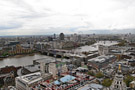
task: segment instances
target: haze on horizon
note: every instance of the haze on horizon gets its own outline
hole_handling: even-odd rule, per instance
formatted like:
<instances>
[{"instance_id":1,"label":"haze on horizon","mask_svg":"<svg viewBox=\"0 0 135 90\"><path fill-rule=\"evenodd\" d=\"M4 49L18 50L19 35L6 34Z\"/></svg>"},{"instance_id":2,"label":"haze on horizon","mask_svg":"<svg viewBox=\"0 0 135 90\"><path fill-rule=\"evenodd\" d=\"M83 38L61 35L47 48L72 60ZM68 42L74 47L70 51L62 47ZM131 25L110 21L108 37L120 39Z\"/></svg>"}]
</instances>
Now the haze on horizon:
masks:
<instances>
[{"instance_id":1,"label":"haze on horizon","mask_svg":"<svg viewBox=\"0 0 135 90\"><path fill-rule=\"evenodd\" d=\"M106 33L135 33L135 0L0 0L0 35L38 35L51 34L55 33L57 34L62 32L67 34L76 33Z\"/></svg>"}]
</instances>

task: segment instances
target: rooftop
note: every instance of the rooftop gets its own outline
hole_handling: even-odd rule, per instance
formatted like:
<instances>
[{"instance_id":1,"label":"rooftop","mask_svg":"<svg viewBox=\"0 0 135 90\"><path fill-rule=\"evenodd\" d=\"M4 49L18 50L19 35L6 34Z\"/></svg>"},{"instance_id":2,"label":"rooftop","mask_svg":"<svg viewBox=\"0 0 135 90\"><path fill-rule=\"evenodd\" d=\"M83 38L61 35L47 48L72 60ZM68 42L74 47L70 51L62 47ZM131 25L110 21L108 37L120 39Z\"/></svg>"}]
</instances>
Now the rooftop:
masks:
<instances>
[{"instance_id":1,"label":"rooftop","mask_svg":"<svg viewBox=\"0 0 135 90\"><path fill-rule=\"evenodd\" d=\"M5 67L0 69L0 74L5 74L9 73L13 71L17 71L17 68L13 66L7 66Z\"/></svg>"},{"instance_id":2,"label":"rooftop","mask_svg":"<svg viewBox=\"0 0 135 90\"><path fill-rule=\"evenodd\" d=\"M68 82L75 79L76 77L69 75L67 75L63 77L60 79L60 82L59 80L55 81L54 80L54 84L58 85L59 84L62 82L63 83Z\"/></svg>"},{"instance_id":3,"label":"rooftop","mask_svg":"<svg viewBox=\"0 0 135 90\"><path fill-rule=\"evenodd\" d=\"M102 62L104 62L109 59L115 56L113 55L107 55L109 56L101 55L103 56L99 56L95 58L90 59L87 61L89 61Z\"/></svg>"},{"instance_id":4,"label":"rooftop","mask_svg":"<svg viewBox=\"0 0 135 90\"><path fill-rule=\"evenodd\" d=\"M31 72L35 72L40 70L40 65L29 65L27 66L23 67Z\"/></svg>"},{"instance_id":5,"label":"rooftop","mask_svg":"<svg viewBox=\"0 0 135 90\"><path fill-rule=\"evenodd\" d=\"M36 73L29 74L22 76L17 77L17 79L19 79L26 83L31 84L35 82L40 81L42 79L41 74L40 72L36 72Z\"/></svg>"},{"instance_id":6,"label":"rooftop","mask_svg":"<svg viewBox=\"0 0 135 90\"><path fill-rule=\"evenodd\" d=\"M88 84L83 87L82 87L77 90L100 90L104 87L102 85L93 83L92 84Z\"/></svg>"}]
</instances>

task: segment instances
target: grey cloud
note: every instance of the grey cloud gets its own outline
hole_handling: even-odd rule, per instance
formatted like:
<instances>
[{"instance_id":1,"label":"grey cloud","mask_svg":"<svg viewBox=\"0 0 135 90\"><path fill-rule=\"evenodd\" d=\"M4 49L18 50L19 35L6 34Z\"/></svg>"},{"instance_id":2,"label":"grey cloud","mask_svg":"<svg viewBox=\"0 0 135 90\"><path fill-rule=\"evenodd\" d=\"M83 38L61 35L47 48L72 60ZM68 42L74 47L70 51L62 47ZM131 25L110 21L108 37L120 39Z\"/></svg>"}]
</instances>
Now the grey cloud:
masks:
<instances>
[{"instance_id":1,"label":"grey cloud","mask_svg":"<svg viewBox=\"0 0 135 90\"><path fill-rule=\"evenodd\" d=\"M27 3L23 0L7 0L7 1L12 3L16 5L17 7L21 7L26 9L27 10L32 11L30 12L35 12L34 8L29 4Z\"/></svg>"},{"instance_id":2,"label":"grey cloud","mask_svg":"<svg viewBox=\"0 0 135 90\"><path fill-rule=\"evenodd\" d=\"M86 8L86 12L85 9L85 4L84 7L84 11L79 10L77 11L72 12L72 10L67 11L69 12L65 12L66 8L64 10L64 5L61 10L61 6L57 8L58 5L55 6L55 3L53 6L49 5L46 7L44 4L47 4L44 2L43 4L42 3L42 0L36 0L38 3L36 6L36 3L32 1L35 1L35 0L31 0L30 2L28 2L25 0L3 0L1 1L5 3L2 6L1 4L1 9L3 8L7 8L8 9L3 9L3 11L1 10L1 17L4 16L9 18L3 18L2 17L1 22L6 22L4 26L4 24L0 24L0 28L1 32L5 30L5 34L9 28L13 35L14 33L27 34L45 34L65 32L72 33L80 31L86 33L106 33L115 32L119 33L119 30L109 31L111 30L107 30L106 29L110 29L117 28L115 29L124 28L129 28L134 27L134 17L133 17L135 13L134 12L135 0L107 0L110 2L116 1L112 4L109 4L113 6L109 6L105 8L111 8L107 11L104 11L103 9L103 15L102 13L97 15L95 12L97 13L100 8L100 4L98 7L97 11L96 11L96 5L94 5L94 8L91 7L86 7ZM129 30L131 29L126 29L127 31L135 33L135 29ZM35 7L39 5L38 4L41 4L43 5L44 6L39 7ZM37 30L35 31L31 31L35 29L36 28ZM44 28L48 28L49 26L49 30ZM73 7L71 7L74 9L77 9ZM8 13L8 10L12 10L10 11ZM11 21L13 22L14 20L14 23L11 23ZM95 28L99 30L94 30ZM6 5L5 1L6 2L8 3ZM87 13L87 12L91 12L92 13ZM105 29L105 30L100 30L101 29ZM93 31L91 30L89 29L93 29ZM84 0L83 0L84 2L86 1ZM92 8L92 10L90 9L90 8ZM89 9L91 10L87 10L88 9ZM91 1L93 0L89 0ZM102 0L104 1L106 0Z\"/></svg>"},{"instance_id":3,"label":"grey cloud","mask_svg":"<svg viewBox=\"0 0 135 90\"><path fill-rule=\"evenodd\" d=\"M0 30L12 29L16 29L22 27L22 24L15 22L17 23L11 23L11 22L5 25L2 25L1 23L0 28Z\"/></svg>"}]
</instances>

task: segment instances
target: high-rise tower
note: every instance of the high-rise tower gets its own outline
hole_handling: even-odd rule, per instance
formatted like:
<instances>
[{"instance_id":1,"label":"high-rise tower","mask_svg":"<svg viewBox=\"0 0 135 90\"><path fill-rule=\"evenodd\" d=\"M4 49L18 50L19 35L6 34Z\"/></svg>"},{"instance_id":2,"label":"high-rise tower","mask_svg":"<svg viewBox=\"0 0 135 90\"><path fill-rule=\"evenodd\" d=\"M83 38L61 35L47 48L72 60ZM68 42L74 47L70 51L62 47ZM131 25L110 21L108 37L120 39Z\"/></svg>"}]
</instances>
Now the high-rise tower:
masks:
<instances>
[{"instance_id":1,"label":"high-rise tower","mask_svg":"<svg viewBox=\"0 0 135 90\"><path fill-rule=\"evenodd\" d=\"M60 33L59 38L60 40L64 40L65 35L63 34L65 33Z\"/></svg>"}]
</instances>

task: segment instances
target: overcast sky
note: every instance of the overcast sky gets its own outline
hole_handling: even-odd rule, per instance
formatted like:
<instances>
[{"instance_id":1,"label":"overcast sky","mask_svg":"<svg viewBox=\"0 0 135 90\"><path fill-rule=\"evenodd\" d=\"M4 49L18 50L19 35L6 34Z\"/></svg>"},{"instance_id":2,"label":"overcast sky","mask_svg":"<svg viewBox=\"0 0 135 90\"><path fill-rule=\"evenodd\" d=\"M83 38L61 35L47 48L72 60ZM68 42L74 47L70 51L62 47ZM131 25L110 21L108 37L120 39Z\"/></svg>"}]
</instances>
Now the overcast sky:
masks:
<instances>
[{"instance_id":1,"label":"overcast sky","mask_svg":"<svg viewBox=\"0 0 135 90\"><path fill-rule=\"evenodd\" d=\"M110 32L115 29L118 32L124 32L123 29L134 29L135 27L135 0L0 0L0 35L38 35L58 33L63 32L68 34L71 33L88 33L91 31L96 30L98 31L107 30ZM132 33L134 33L134 30L132 30Z\"/></svg>"}]
</instances>

